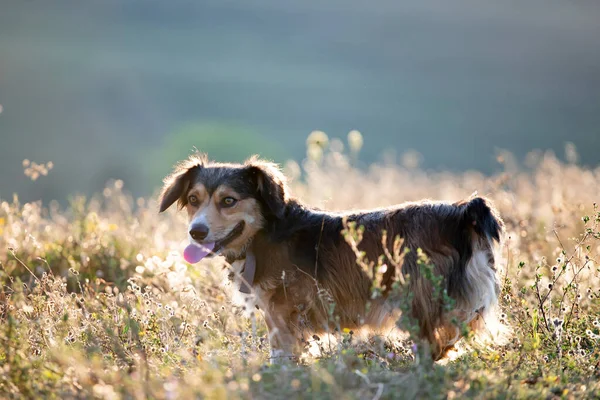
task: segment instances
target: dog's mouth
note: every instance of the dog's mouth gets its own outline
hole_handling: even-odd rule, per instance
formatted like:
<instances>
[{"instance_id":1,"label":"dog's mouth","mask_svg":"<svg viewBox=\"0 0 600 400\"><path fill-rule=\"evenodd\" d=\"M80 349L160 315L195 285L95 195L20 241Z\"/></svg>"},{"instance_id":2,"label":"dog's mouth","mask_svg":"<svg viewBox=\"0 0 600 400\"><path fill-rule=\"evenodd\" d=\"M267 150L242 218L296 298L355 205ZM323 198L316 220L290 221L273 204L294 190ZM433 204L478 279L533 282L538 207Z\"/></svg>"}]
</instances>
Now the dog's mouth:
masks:
<instances>
[{"instance_id":1,"label":"dog's mouth","mask_svg":"<svg viewBox=\"0 0 600 400\"><path fill-rule=\"evenodd\" d=\"M218 241L216 241L214 247L212 251L212 255L219 254L219 252L236 239L242 234L245 226L245 222L241 221L234 227L226 237Z\"/></svg>"},{"instance_id":2,"label":"dog's mouth","mask_svg":"<svg viewBox=\"0 0 600 400\"><path fill-rule=\"evenodd\" d=\"M241 221L223 238L214 242L194 242L187 246L184 252L184 259L188 262L193 264L198 262L205 257L211 257L219 254L228 245L240 236L243 232L245 226L245 222Z\"/></svg>"}]
</instances>

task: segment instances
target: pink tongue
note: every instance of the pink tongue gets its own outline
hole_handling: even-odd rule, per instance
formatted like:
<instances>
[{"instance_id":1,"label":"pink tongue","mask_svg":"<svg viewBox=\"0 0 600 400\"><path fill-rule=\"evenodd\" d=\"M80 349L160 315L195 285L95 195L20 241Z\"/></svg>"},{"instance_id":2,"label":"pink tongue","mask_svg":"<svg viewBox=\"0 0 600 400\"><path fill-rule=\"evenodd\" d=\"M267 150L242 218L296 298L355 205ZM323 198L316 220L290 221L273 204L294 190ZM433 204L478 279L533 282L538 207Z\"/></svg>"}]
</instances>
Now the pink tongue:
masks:
<instances>
[{"instance_id":1,"label":"pink tongue","mask_svg":"<svg viewBox=\"0 0 600 400\"><path fill-rule=\"evenodd\" d=\"M202 245L196 244L189 244L185 249L183 254L184 258L188 263L193 264L198 262L213 250L216 243L212 242L210 243L206 243Z\"/></svg>"}]
</instances>

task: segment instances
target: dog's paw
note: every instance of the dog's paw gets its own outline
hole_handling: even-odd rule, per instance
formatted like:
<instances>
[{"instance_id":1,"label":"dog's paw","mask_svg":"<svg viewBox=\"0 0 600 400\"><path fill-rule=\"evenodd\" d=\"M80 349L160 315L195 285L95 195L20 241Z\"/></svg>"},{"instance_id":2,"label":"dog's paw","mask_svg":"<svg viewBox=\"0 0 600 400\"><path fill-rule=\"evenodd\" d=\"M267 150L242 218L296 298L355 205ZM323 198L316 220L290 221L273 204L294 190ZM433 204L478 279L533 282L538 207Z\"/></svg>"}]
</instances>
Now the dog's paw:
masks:
<instances>
[{"instance_id":1,"label":"dog's paw","mask_svg":"<svg viewBox=\"0 0 600 400\"><path fill-rule=\"evenodd\" d=\"M269 361L271 365L283 365L297 362L297 357L291 353L281 350L271 350L270 352Z\"/></svg>"}]
</instances>

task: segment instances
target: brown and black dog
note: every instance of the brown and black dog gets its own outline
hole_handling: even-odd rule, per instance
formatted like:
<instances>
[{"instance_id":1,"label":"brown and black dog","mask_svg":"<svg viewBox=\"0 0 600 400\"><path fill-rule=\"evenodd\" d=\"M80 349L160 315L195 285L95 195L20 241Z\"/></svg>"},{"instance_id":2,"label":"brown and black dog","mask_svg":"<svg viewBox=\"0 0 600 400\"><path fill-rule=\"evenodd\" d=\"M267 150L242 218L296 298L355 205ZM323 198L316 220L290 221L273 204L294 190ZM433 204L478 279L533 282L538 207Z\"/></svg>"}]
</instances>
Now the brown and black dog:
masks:
<instances>
[{"instance_id":1,"label":"brown and black dog","mask_svg":"<svg viewBox=\"0 0 600 400\"><path fill-rule=\"evenodd\" d=\"M254 157L242 164L211 163L204 155L195 155L177 165L173 173L166 178L160 201L160 213L176 202L188 212L190 242L203 244L215 255L222 255L232 267L231 277L241 292L254 299L254 304L263 312L269 329L272 361L297 357L300 353L302 341L320 332L331 332L332 319L322 301L323 293L335 304L336 324L342 328L356 329L365 326L377 332L394 326L400 311L385 297L397 275L410 276L406 288L411 294L410 314L417 321L421 337L429 342L434 360L442 358L462 336L461 326L467 325L476 332L489 330L489 321L495 321L499 288L493 249L500 241L503 230L503 222L488 200L478 197L452 204L426 201L404 204L377 210L341 213L326 212L305 205L290 195L285 178L276 165ZM391 259L382 278L383 296L373 300L371 296L372 280L363 268L357 264L355 252L341 234L347 220L365 228L359 248L370 261L391 253L395 236L400 236L405 254L401 265L392 266ZM450 309L439 296L434 296L431 282L425 277L418 259L418 248L427 256L453 305ZM386 250L382 238L383 230L387 237Z\"/></svg>"}]
</instances>

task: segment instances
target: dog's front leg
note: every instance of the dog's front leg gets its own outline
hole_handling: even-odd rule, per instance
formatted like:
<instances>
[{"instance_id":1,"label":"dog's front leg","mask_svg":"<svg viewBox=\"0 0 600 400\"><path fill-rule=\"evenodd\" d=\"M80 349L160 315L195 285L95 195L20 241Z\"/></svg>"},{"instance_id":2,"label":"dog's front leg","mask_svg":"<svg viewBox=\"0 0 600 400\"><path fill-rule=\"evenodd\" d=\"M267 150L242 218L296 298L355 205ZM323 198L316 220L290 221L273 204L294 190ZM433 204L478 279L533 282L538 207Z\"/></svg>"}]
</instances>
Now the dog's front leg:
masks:
<instances>
[{"instance_id":1,"label":"dog's front leg","mask_svg":"<svg viewBox=\"0 0 600 400\"><path fill-rule=\"evenodd\" d=\"M299 352L299 341L295 334L293 315L277 307L272 307L265 315L267 325L269 334L270 347L271 347L269 360L271 364L280 364L292 361L297 361Z\"/></svg>"}]
</instances>

